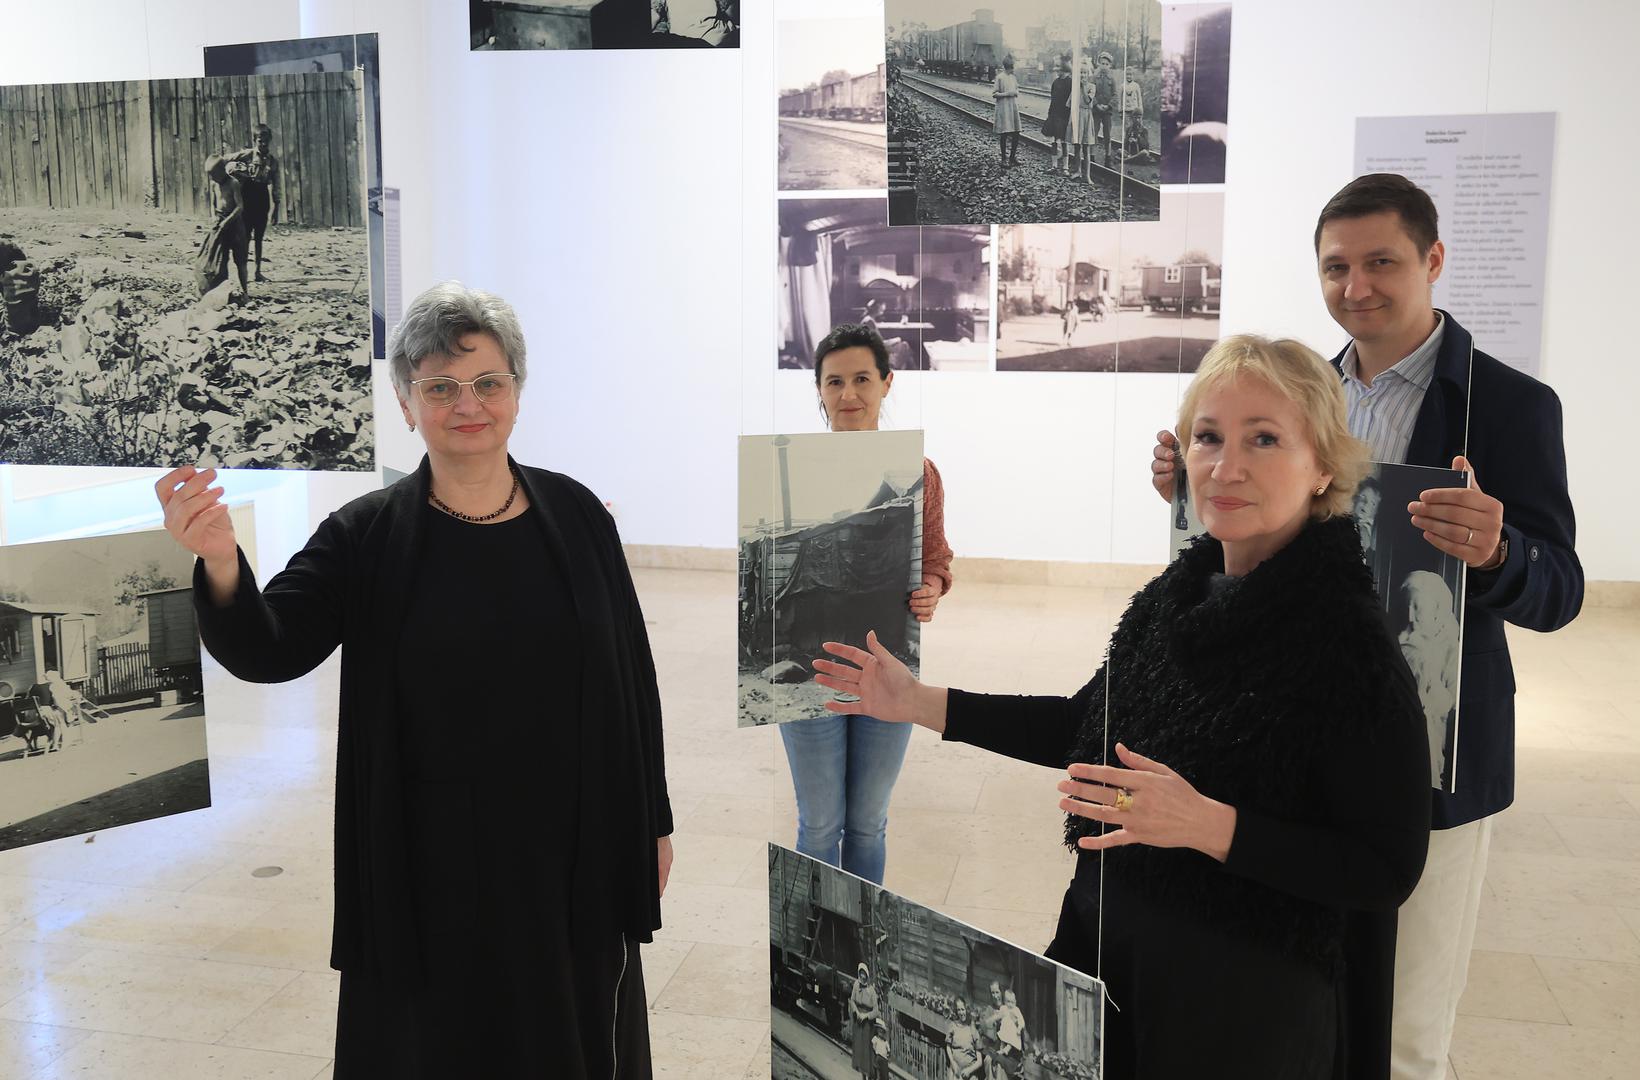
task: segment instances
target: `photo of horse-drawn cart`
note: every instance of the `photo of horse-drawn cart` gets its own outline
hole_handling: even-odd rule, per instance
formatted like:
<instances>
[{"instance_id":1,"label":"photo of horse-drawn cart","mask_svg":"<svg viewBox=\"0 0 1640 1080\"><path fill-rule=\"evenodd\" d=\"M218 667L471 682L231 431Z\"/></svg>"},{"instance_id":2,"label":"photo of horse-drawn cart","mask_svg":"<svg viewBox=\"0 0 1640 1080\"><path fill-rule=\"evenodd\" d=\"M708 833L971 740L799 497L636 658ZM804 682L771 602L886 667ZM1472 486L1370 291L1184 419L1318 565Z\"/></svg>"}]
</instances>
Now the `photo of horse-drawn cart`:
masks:
<instances>
[{"instance_id":1,"label":"photo of horse-drawn cart","mask_svg":"<svg viewBox=\"0 0 1640 1080\"><path fill-rule=\"evenodd\" d=\"M193 610L190 556L161 531L0 547L0 851L210 805L200 647Z\"/></svg>"}]
</instances>

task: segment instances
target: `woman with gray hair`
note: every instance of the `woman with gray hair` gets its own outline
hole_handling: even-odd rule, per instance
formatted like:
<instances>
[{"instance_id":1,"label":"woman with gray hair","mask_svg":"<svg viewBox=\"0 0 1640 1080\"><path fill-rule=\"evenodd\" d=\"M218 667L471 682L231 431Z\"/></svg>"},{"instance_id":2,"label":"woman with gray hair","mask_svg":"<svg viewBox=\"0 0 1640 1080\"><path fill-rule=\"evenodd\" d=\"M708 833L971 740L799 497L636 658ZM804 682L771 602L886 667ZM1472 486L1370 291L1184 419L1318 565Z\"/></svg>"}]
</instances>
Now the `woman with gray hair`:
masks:
<instances>
[{"instance_id":1,"label":"woman with gray hair","mask_svg":"<svg viewBox=\"0 0 1640 1080\"><path fill-rule=\"evenodd\" d=\"M390 352L392 379L405 422L427 443L418 472L333 512L286 568L260 589L239 547L213 470L176 469L156 484L168 531L197 556L194 591L203 643L231 673L254 682L283 682L310 672L340 644L342 652L335 836L335 912L332 965L341 971L335 1077L529 1076L646 1078L651 1076L645 998L637 943L651 941L672 859L658 689L643 618L613 522L599 498L565 475L518 465L507 452L526 372L523 335L508 303L449 281L417 297L398 326Z\"/></svg>"}]
</instances>

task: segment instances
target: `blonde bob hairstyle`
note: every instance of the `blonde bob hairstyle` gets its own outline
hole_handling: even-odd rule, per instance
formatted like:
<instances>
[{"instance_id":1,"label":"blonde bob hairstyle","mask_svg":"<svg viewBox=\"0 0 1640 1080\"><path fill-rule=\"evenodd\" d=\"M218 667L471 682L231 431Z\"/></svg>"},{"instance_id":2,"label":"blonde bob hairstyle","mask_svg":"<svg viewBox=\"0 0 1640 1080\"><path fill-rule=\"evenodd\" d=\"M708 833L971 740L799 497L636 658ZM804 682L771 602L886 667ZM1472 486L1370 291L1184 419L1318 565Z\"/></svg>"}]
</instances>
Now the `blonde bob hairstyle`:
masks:
<instances>
[{"instance_id":1,"label":"blonde bob hairstyle","mask_svg":"<svg viewBox=\"0 0 1640 1080\"><path fill-rule=\"evenodd\" d=\"M1322 520L1349 512L1355 490L1369 470L1369 448L1348 432L1345 399L1338 372L1314 351L1298 341L1246 334L1227 337L1216 343L1205 356L1180 405L1177 433L1182 445L1188 446L1200 402L1209 391L1244 378L1260 380L1296 405L1304 421L1320 469L1333 477L1322 496L1311 495L1311 517Z\"/></svg>"}]
</instances>

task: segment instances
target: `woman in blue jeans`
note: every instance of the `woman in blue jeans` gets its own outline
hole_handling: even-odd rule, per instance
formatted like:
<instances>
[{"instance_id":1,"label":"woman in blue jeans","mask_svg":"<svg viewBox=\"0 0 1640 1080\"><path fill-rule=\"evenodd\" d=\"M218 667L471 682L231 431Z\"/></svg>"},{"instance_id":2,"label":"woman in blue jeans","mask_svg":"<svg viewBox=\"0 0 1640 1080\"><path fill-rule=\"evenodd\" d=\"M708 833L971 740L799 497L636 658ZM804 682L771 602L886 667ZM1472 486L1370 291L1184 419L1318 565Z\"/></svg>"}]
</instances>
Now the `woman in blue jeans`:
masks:
<instances>
[{"instance_id":1,"label":"woman in blue jeans","mask_svg":"<svg viewBox=\"0 0 1640 1080\"><path fill-rule=\"evenodd\" d=\"M792 772L798 811L797 851L881 885L886 861L886 830L889 801L906 752L911 725L888 723L865 715L832 715L782 724L780 729ZM870 326L845 324L834 327L816 348L815 375L820 402L831 431L877 431L882 404L894 381L888 350L881 336ZM930 621L941 597L951 588L951 552L943 533L943 483L933 463L924 459L922 587L910 594L910 610L921 623Z\"/></svg>"}]
</instances>

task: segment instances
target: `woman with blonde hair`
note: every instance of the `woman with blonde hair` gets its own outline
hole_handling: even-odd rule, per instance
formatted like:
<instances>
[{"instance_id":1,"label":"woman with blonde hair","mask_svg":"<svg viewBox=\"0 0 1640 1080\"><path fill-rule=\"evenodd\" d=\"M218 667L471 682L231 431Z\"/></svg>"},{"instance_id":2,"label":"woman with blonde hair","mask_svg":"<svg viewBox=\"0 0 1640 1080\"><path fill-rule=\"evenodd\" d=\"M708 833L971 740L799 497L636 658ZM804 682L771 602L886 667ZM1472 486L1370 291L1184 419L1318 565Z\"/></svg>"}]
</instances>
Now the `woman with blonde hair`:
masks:
<instances>
[{"instance_id":1,"label":"woman with blonde hair","mask_svg":"<svg viewBox=\"0 0 1640 1080\"><path fill-rule=\"evenodd\" d=\"M1366 465L1364 447L1348 434L1339 379L1319 356L1296 342L1242 335L1219 342L1206 357L1179 408L1190 496L1208 530L1134 597L1113 633L1103 666L1073 697L984 695L923 685L870 637L867 651L828 643L833 659L815 661L821 684L861 698L847 707L887 720L911 722L1021 760L1067 770L1054 796L1067 813L1065 839L1079 858L1047 956L1104 979L1113 1008L1106 1013L1108 1075L1145 1079L1220 1075L1231 1061L1237 1076L1380 1079L1388 1074L1396 911L1421 875L1430 829L1425 727L1416 689L1381 613L1347 508Z\"/></svg>"}]
</instances>

